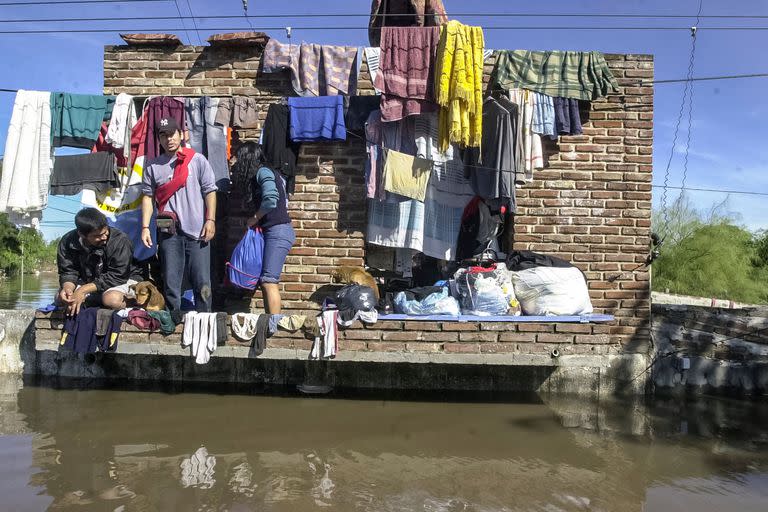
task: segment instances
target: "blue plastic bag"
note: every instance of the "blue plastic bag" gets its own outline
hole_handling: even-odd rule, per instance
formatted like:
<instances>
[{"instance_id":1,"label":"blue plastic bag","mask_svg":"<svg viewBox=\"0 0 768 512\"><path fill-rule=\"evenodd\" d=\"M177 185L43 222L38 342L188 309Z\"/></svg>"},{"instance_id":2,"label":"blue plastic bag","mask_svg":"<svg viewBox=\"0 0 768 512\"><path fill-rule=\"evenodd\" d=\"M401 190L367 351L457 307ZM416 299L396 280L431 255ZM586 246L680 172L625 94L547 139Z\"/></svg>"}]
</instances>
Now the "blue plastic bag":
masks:
<instances>
[{"instance_id":1,"label":"blue plastic bag","mask_svg":"<svg viewBox=\"0 0 768 512\"><path fill-rule=\"evenodd\" d=\"M230 283L238 287L249 290L253 290L258 286L262 271L264 245L264 241L261 229L248 229L243 237L235 248L232 254L231 261L227 263L228 275L228 279Z\"/></svg>"},{"instance_id":2,"label":"blue plastic bag","mask_svg":"<svg viewBox=\"0 0 768 512\"><path fill-rule=\"evenodd\" d=\"M407 300L405 292L400 292L395 296L394 303L395 311L400 314L424 316L427 315L441 315L460 316L460 309L458 301L449 295L448 288L443 287L440 292L433 293L426 297L422 301L412 300Z\"/></svg>"}]
</instances>

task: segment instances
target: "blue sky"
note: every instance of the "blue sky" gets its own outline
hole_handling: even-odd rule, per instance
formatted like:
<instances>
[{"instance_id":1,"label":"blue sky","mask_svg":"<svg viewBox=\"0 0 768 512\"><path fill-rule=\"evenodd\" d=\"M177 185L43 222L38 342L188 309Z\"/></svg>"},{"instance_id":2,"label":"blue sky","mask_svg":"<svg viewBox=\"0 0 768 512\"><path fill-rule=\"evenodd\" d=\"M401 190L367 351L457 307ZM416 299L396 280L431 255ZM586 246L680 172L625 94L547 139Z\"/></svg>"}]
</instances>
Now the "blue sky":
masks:
<instances>
[{"instance_id":1,"label":"blue sky","mask_svg":"<svg viewBox=\"0 0 768 512\"><path fill-rule=\"evenodd\" d=\"M695 83L692 140L689 150L688 187L768 192L768 150L761 133L748 127L768 115L767 78L699 82ZM46 34L28 35L0 34L0 88L54 90L82 93L101 93L103 81L103 45L123 43L116 33ZM529 3L500 0L472 1L444 0L449 15L465 23L487 26L689 27L695 18L657 20L639 19L547 18L484 18L461 15L468 13L546 13L695 15L699 0L639 0L634 2L554 0ZM611 30L529 30L517 29L486 31L486 47L497 49L543 49L595 50L614 53L654 53L656 79L679 79L686 75L691 39L688 31ZM700 23L694 76L708 76L768 72L768 55L764 54L766 31L706 31L707 26L768 26L768 20L704 20ZM176 3L168 0L159 2L0 7L0 20L31 18L114 18L112 22L88 22L87 28L117 29L126 32L154 28L178 34L184 42L200 43L189 19L184 22L190 31L181 30L181 21L119 21L130 16L177 16ZM293 41L361 45L367 44L366 16L351 18L266 18L251 20L255 28L293 26ZM654 184L662 185L684 84L659 84L655 88ZM749 229L768 229L768 197L689 191L690 200L703 209L727 199L727 206ZM250 0L248 14L346 13L368 15L369 0L270 2ZM768 2L704 0L702 15L768 15ZM242 0L188 0L194 16L242 15ZM70 221L73 215L48 209L44 215L44 233L48 239L66 231L62 221ZM687 136L683 122L670 172L670 184L680 186L682 179L682 156ZM241 29L247 26L243 20L197 20L201 39L205 40L214 28ZM14 95L0 92L0 155L4 146ZM0 30L85 27L83 23L23 24L0 23ZM78 199L51 197L50 206L62 210L77 211ZM305 30L300 27L327 27L360 26L361 30ZM190 15L187 0L177 0L183 15ZM285 40L284 30L267 30L273 36ZM654 189L654 202L661 198L661 189ZM671 190L670 203L679 191Z\"/></svg>"}]
</instances>

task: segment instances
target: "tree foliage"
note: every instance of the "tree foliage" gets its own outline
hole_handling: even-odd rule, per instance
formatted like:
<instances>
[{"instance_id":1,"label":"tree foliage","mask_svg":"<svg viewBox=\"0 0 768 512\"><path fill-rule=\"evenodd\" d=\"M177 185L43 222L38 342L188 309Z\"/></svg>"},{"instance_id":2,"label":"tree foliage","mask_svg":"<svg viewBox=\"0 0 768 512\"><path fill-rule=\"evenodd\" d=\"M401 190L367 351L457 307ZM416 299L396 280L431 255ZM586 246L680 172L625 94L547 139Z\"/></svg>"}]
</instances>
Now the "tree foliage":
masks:
<instances>
[{"instance_id":1,"label":"tree foliage","mask_svg":"<svg viewBox=\"0 0 768 512\"><path fill-rule=\"evenodd\" d=\"M695 296L714 297L750 303L768 303L768 236L765 232L754 234L738 225L735 218L725 212L726 203L722 203L703 213L693 208L685 196L680 196L668 213L669 222L664 222L664 215L660 212L654 212L654 228L663 240L660 256L653 265L652 284L654 290Z\"/></svg>"},{"instance_id":2,"label":"tree foliage","mask_svg":"<svg viewBox=\"0 0 768 512\"><path fill-rule=\"evenodd\" d=\"M19 272L22 267L22 259L25 272L40 270L50 270L55 268L56 251L58 244L58 239L47 244L38 230L27 228L18 229L8 221L7 215L0 213L0 273L11 274Z\"/></svg>"}]
</instances>

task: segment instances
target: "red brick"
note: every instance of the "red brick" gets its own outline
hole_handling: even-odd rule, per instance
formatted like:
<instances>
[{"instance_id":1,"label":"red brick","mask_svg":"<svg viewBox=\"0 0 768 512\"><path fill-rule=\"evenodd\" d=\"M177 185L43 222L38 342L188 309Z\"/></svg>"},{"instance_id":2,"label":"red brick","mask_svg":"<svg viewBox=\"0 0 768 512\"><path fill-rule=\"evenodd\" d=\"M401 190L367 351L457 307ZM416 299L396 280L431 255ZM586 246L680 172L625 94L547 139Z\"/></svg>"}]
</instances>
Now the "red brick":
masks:
<instances>
[{"instance_id":1,"label":"red brick","mask_svg":"<svg viewBox=\"0 0 768 512\"><path fill-rule=\"evenodd\" d=\"M477 343L444 343L443 348L444 352L449 353L479 353L481 345Z\"/></svg>"}]
</instances>

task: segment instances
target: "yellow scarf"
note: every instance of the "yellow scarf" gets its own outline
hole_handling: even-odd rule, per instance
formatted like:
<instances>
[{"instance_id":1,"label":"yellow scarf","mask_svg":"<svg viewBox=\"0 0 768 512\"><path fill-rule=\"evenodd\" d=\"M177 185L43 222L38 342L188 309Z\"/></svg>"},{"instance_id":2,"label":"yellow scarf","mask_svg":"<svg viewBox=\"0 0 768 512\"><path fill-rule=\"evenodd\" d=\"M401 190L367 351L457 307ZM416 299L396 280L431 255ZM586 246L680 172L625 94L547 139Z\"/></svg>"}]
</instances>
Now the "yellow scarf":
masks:
<instances>
[{"instance_id":1,"label":"yellow scarf","mask_svg":"<svg viewBox=\"0 0 768 512\"><path fill-rule=\"evenodd\" d=\"M484 39L482 27L466 26L454 20L441 27L441 35L437 53L436 76L436 89L437 101L440 107L439 116L439 138L441 151L446 151L451 143L457 143L462 147L477 147L481 146L482 130L482 111L483 61Z\"/></svg>"}]
</instances>

